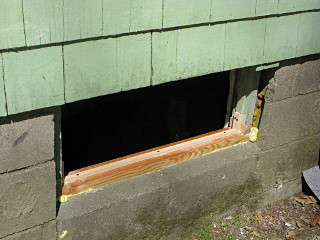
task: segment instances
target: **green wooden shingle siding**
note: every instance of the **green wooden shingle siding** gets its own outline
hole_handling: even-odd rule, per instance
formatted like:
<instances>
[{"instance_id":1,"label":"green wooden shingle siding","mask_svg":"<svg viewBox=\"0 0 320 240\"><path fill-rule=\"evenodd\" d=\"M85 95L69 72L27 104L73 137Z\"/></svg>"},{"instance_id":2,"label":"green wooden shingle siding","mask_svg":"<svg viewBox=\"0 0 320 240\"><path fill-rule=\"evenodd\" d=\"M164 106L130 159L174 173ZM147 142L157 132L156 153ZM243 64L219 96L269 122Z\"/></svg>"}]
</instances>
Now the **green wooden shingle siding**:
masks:
<instances>
[{"instance_id":1,"label":"green wooden shingle siding","mask_svg":"<svg viewBox=\"0 0 320 240\"><path fill-rule=\"evenodd\" d=\"M0 117L2 116L6 116L7 114L6 107L6 103L4 87L3 69L2 60L2 55L0 52Z\"/></svg>"},{"instance_id":2,"label":"green wooden shingle siding","mask_svg":"<svg viewBox=\"0 0 320 240\"><path fill-rule=\"evenodd\" d=\"M242 0L130 0L0 0L0 54L2 55L4 76L1 67L0 82L0 116L43 108L117 92L233 69L260 65L312 54L320 53L320 11L320 0L314 0Z\"/></svg>"}]
</instances>

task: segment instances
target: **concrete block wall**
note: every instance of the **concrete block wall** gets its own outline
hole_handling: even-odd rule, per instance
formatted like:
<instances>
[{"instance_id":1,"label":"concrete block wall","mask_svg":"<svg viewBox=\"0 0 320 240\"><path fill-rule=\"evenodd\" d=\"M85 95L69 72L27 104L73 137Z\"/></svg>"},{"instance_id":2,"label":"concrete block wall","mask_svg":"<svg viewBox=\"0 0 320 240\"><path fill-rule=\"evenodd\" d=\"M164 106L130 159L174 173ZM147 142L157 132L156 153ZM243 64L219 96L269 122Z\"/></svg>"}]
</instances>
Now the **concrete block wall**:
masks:
<instances>
[{"instance_id":1,"label":"concrete block wall","mask_svg":"<svg viewBox=\"0 0 320 240\"><path fill-rule=\"evenodd\" d=\"M44 110L36 112L22 114L5 118L0 118L0 215L0 239L55 239L56 231L55 223L56 213L56 165L54 153L55 143L55 123L54 114L55 110Z\"/></svg>"}]
</instances>

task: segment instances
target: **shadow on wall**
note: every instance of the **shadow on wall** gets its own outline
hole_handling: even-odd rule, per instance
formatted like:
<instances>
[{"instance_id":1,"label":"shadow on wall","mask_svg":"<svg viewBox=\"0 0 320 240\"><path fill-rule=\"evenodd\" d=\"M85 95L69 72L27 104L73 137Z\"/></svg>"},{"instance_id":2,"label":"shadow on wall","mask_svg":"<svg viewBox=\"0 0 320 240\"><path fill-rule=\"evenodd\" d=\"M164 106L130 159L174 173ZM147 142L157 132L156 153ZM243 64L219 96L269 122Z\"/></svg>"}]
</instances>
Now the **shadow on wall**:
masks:
<instances>
[{"instance_id":1,"label":"shadow on wall","mask_svg":"<svg viewBox=\"0 0 320 240\"><path fill-rule=\"evenodd\" d=\"M229 71L195 78L110 95L69 104L62 107L62 117L63 157L66 175L69 171L116 158L198 135L223 128L229 89Z\"/></svg>"}]
</instances>

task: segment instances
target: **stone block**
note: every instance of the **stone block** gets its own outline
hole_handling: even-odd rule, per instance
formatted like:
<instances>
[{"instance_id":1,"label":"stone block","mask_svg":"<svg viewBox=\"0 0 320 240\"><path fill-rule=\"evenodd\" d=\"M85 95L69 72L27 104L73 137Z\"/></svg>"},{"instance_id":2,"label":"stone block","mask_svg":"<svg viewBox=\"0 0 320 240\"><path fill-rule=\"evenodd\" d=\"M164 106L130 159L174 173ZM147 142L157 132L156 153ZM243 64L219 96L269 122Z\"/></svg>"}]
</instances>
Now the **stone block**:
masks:
<instances>
[{"instance_id":1,"label":"stone block","mask_svg":"<svg viewBox=\"0 0 320 240\"><path fill-rule=\"evenodd\" d=\"M57 228L59 235L64 231L69 231L65 239L109 239L164 239L177 229L182 229L191 224L199 217L211 213L220 214L232 208L235 212L240 208L255 208L256 202L263 190L260 179L256 178L255 170L257 161L258 149L255 144L245 143L194 159L154 172L126 180L69 198L67 202L60 206Z\"/></svg>"},{"instance_id":2,"label":"stone block","mask_svg":"<svg viewBox=\"0 0 320 240\"><path fill-rule=\"evenodd\" d=\"M1 240L56 240L56 221L52 221L45 224L17 233L14 234L4 238Z\"/></svg>"},{"instance_id":3,"label":"stone block","mask_svg":"<svg viewBox=\"0 0 320 240\"><path fill-rule=\"evenodd\" d=\"M261 119L258 146L264 150L273 148L308 137L312 135L320 132L320 91L272 103L271 102L267 102L264 108Z\"/></svg>"},{"instance_id":4,"label":"stone block","mask_svg":"<svg viewBox=\"0 0 320 240\"><path fill-rule=\"evenodd\" d=\"M19 121L12 121L8 123L0 125L0 173L1 173L23 168L53 159L54 157L54 115L52 114L46 115Z\"/></svg>"},{"instance_id":5,"label":"stone block","mask_svg":"<svg viewBox=\"0 0 320 240\"><path fill-rule=\"evenodd\" d=\"M279 188L279 191L285 183L289 182L302 177L302 171L303 171L317 165L319 160L320 135L314 135L314 136L298 141L265 151L259 154L258 172L261 174L261 178L263 183L264 189L275 189Z\"/></svg>"},{"instance_id":6,"label":"stone block","mask_svg":"<svg viewBox=\"0 0 320 240\"><path fill-rule=\"evenodd\" d=\"M296 91L300 94L304 94L309 93L320 90L320 58L313 60L302 63L297 76L296 87Z\"/></svg>"},{"instance_id":7,"label":"stone block","mask_svg":"<svg viewBox=\"0 0 320 240\"><path fill-rule=\"evenodd\" d=\"M1 189L0 196L0 220L1 224L0 233L0 238L37 226L56 218L56 186L55 163L52 161L40 165L23 170L2 174L0 176L0 185Z\"/></svg>"}]
</instances>

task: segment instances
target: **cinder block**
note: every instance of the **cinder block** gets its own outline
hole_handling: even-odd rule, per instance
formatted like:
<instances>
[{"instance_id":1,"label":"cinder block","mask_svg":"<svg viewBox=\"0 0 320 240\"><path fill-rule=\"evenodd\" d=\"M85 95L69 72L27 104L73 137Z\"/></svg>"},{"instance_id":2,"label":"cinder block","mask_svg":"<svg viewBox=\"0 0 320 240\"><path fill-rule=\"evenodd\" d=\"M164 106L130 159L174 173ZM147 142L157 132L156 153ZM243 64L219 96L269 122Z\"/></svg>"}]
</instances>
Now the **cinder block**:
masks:
<instances>
[{"instance_id":1,"label":"cinder block","mask_svg":"<svg viewBox=\"0 0 320 240\"><path fill-rule=\"evenodd\" d=\"M0 197L0 220L1 224L0 233L0 238L18 232L22 231L55 219L56 215L56 190L55 165L54 160L37 166L11 173L0 174L0 184L1 188Z\"/></svg>"},{"instance_id":2,"label":"cinder block","mask_svg":"<svg viewBox=\"0 0 320 240\"><path fill-rule=\"evenodd\" d=\"M113 184L93 191L69 198L67 203L60 205L57 228L60 235L64 230L69 232L65 239L126 239L147 239L151 238L158 239L164 238L170 234L178 227L183 229L201 216L212 213L220 214L231 209L236 212L239 208L254 208L262 192L261 183L255 173L258 150L255 144L247 143L222 150L157 171Z\"/></svg>"},{"instance_id":3,"label":"cinder block","mask_svg":"<svg viewBox=\"0 0 320 240\"><path fill-rule=\"evenodd\" d=\"M27 46L41 45L46 44L54 43L63 41L63 0L23 0L24 21L26 38L26 42Z\"/></svg>"},{"instance_id":4,"label":"cinder block","mask_svg":"<svg viewBox=\"0 0 320 240\"><path fill-rule=\"evenodd\" d=\"M55 221L51 221L51 222L43 224L44 225L37 226L33 228L17 233L14 234L4 238L1 240L56 240L56 223Z\"/></svg>"},{"instance_id":5,"label":"cinder block","mask_svg":"<svg viewBox=\"0 0 320 240\"><path fill-rule=\"evenodd\" d=\"M272 69L267 70L262 72L263 78L266 74L267 75L271 78L268 85L267 91L265 97L266 101L268 101L273 102L278 101L298 95L297 88L296 89L297 82L297 78L301 65L298 63L293 63L293 65L289 64L280 68L276 70Z\"/></svg>"},{"instance_id":6,"label":"cinder block","mask_svg":"<svg viewBox=\"0 0 320 240\"><path fill-rule=\"evenodd\" d=\"M42 116L15 122L11 122L6 124L0 125L0 173L6 172L34 165L50 160L54 159L54 129L53 114L50 115Z\"/></svg>"},{"instance_id":7,"label":"cinder block","mask_svg":"<svg viewBox=\"0 0 320 240\"><path fill-rule=\"evenodd\" d=\"M258 145L264 150L277 147L285 144L309 137L320 132L320 91L318 91L313 93L292 98L272 103L271 102L267 102L264 108L261 121Z\"/></svg>"},{"instance_id":8,"label":"cinder block","mask_svg":"<svg viewBox=\"0 0 320 240\"><path fill-rule=\"evenodd\" d=\"M315 135L299 141L298 141L265 151L260 153L259 156L258 170L261 174L261 178L265 189L275 189L280 188L286 183L292 181L301 177L304 170L308 169L317 165L319 161L320 135Z\"/></svg>"},{"instance_id":9,"label":"cinder block","mask_svg":"<svg viewBox=\"0 0 320 240\"><path fill-rule=\"evenodd\" d=\"M301 65L297 78L296 85L296 91L297 89L298 94L304 94L309 93L320 90L320 59L316 59L318 60L307 61L302 64Z\"/></svg>"},{"instance_id":10,"label":"cinder block","mask_svg":"<svg viewBox=\"0 0 320 240\"><path fill-rule=\"evenodd\" d=\"M22 4L22 0L9 0L11 1L4 0L0 0L0 32L1 36L0 41L0 49L6 49L25 46L25 40L23 20Z\"/></svg>"},{"instance_id":11,"label":"cinder block","mask_svg":"<svg viewBox=\"0 0 320 240\"><path fill-rule=\"evenodd\" d=\"M52 47L35 49L28 51L3 53L3 60L6 92L8 107L8 114L13 114L47 107L60 105L64 104L64 95L62 47Z\"/></svg>"},{"instance_id":12,"label":"cinder block","mask_svg":"<svg viewBox=\"0 0 320 240\"><path fill-rule=\"evenodd\" d=\"M7 115L6 106L6 101L4 87L3 71L2 69L3 65L2 64L2 53L0 53L0 117L5 116Z\"/></svg>"},{"instance_id":13,"label":"cinder block","mask_svg":"<svg viewBox=\"0 0 320 240\"><path fill-rule=\"evenodd\" d=\"M165 28L189 25L197 24L202 23L206 23L210 22L211 0L164 0L163 24L164 29ZM179 12L179 14L176 13Z\"/></svg>"},{"instance_id":14,"label":"cinder block","mask_svg":"<svg viewBox=\"0 0 320 240\"><path fill-rule=\"evenodd\" d=\"M103 21L102 16L103 8L103 4L102 0L69 0L64 2L63 10L64 18L64 24L63 22L64 30L64 36L63 40L66 41L82 39L101 36L103 35Z\"/></svg>"}]
</instances>

